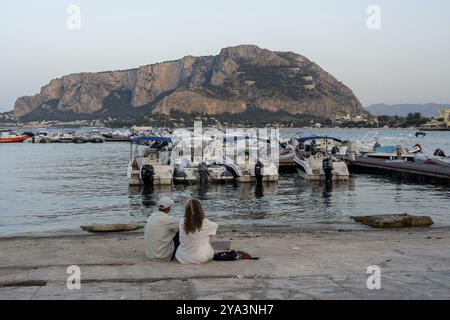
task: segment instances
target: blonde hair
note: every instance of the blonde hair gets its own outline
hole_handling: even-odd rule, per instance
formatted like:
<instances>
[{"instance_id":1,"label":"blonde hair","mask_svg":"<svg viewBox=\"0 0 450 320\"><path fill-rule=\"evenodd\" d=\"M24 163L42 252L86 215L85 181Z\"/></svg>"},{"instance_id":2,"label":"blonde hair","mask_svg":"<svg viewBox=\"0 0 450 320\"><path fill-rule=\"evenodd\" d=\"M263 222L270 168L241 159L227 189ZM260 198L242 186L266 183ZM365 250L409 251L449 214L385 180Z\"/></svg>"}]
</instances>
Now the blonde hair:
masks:
<instances>
[{"instance_id":1,"label":"blonde hair","mask_svg":"<svg viewBox=\"0 0 450 320\"><path fill-rule=\"evenodd\" d=\"M202 206L199 200L195 199L191 199L187 201L185 206L184 223L184 230L186 234L193 233L197 232L197 231L201 230L205 216Z\"/></svg>"}]
</instances>

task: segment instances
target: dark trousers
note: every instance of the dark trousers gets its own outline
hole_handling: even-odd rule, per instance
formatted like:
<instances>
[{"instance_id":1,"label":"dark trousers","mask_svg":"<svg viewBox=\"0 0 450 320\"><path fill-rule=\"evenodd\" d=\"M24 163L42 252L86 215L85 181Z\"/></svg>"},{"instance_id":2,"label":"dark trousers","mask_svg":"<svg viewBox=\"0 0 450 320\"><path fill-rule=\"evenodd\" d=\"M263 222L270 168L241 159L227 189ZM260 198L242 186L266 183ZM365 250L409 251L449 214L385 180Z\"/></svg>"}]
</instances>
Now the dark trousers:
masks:
<instances>
[{"instance_id":1,"label":"dark trousers","mask_svg":"<svg viewBox=\"0 0 450 320\"><path fill-rule=\"evenodd\" d=\"M179 237L179 230L174 237L173 240L173 241L175 248L175 249L172 256L171 260L174 260L175 258L176 251L180 244Z\"/></svg>"}]
</instances>

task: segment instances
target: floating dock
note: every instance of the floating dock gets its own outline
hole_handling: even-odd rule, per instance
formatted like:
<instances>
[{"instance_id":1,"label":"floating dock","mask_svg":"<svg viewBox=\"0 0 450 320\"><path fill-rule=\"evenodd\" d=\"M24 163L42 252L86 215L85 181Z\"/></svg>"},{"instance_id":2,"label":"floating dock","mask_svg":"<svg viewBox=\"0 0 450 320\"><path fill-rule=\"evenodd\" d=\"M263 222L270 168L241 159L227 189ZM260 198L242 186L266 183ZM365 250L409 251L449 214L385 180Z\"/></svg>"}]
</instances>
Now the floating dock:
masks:
<instances>
[{"instance_id":1,"label":"floating dock","mask_svg":"<svg viewBox=\"0 0 450 320\"><path fill-rule=\"evenodd\" d=\"M413 162L407 162L395 160L389 160L365 157L357 157L355 161L350 161L349 166L350 172L360 173L364 173L381 175L385 175L405 181L410 182L415 182L437 184L441 184L450 186L450 166L438 164L421 163Z\"/></svg>"}]
</instances>

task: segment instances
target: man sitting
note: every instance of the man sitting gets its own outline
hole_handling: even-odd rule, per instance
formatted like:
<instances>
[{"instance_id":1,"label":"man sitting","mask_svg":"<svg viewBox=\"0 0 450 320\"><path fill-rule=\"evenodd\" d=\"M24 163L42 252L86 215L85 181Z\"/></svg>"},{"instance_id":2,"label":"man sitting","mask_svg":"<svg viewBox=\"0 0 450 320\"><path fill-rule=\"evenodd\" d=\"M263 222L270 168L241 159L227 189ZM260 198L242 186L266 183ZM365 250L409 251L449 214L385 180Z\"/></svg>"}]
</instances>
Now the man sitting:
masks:
<instances>
[{"instance_id":1,"label":"man sitting","mask_svg":"<svg viewBox=\"0 0 450 320\"><path fill-rule=\"evenodd\" d=\"M174 258L176 250L179 245L179 236L178 232L179 226L179 220L169 214L173 203L171 199L167 197L164 197L159 200L159 211L155 212L148 218L145 230L145 239L146 255L150 260L161 261L170 261Z\"/></svg>"}]
</instances>

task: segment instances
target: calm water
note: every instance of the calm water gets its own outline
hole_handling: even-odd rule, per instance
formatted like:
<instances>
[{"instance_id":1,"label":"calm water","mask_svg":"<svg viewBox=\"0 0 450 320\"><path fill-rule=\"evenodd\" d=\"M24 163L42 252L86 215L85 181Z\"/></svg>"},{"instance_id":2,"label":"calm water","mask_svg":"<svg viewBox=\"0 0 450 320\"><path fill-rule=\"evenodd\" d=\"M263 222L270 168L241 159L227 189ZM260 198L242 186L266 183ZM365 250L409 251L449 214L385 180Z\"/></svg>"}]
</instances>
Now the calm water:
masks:
<instances>
[{"instance_id":1,"label":"calm water","mask_svg":"<svg viewBox=\"0 0 450 320\"><path fill-rule=\"evenodd\" d=\"M265 184L262 190L255 189L255 185L214 185L203 189L197 186L179 186L149 190L128 187L126 173L129 157L129 143L83 144L25 144L0 144L0 236L78 233L80 225L103 223L144 222L153 211L160 196L171 195L175 201L174 214L179 217L182 213L183 202L190 197L196 197L202 200L208 217L223 225L280 226L317 227L324 228L359 227L348 218L352 215L395 213L427 214L432 216L438 226L450 226L450 188L441 186L404 184L384 178L366 175L353 175L349 182L335 184L328 190L320 183L306 182L298 178L296 174L282 175L278 184ZM420 141L426 152L432 152L439 147L450 153L450 132L430 132L425 139L408 139L410 145ZM338 130L325 133L345 138L358 138L368 130ZM409 130L384 130L379 133L384 136L397 137L415 133ZM305 130L284 131L284 135L301 131L305 134L312 132Z\"/></svg>"}]
</instances>

